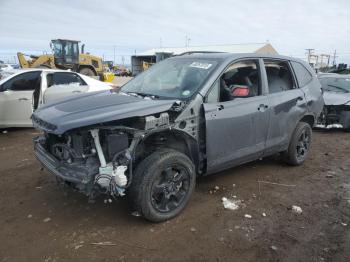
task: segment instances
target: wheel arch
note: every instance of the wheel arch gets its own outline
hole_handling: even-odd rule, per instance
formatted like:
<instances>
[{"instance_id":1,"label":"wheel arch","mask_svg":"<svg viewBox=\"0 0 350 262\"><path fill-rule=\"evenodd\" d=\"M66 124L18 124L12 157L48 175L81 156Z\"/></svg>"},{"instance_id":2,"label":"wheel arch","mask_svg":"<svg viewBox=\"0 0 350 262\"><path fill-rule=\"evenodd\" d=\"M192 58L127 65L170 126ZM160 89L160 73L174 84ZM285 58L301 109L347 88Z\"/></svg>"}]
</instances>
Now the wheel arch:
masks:
<instances>
[{"instance_id":1,"label":"wheel arch","mask_svg":"<svg viewBox=\"0 0 350 262\"><path fill-rule=\"evenodd\" d=\"M188 156L194 164L197 171L199 163L199 148L197 140L185 132L177 129L173 129L171 130L163 130L150 133L143 138L138 144L135 148L136 156L138 162L146 157L155 151L164 148L170 148L178 151Z\"/></svg>"},{"instance_id":2,"label":"wheel arch","mask_svg":"<svg viewBox=\"0 0 350 262\"><path fill-rule=\"evenodd\" d=\"M314 127L316 120L314 115L310 114L307 114L303 116L299 121L300 122L304 122L308 123L311 127L312 128Z\"/></svg>"}]
</instances>

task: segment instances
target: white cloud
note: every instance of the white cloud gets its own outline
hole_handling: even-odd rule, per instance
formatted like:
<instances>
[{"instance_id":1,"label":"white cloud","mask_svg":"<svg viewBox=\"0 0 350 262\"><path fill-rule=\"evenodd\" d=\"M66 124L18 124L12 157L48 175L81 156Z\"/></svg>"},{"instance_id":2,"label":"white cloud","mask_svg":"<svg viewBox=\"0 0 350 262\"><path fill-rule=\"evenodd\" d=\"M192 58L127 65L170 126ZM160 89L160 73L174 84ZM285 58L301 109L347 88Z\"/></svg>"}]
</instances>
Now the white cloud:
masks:
<instances>
[{"instance_id":1,"label":"white cloud","mask_svg":"<svg viewBox=\"0 0 350 262\"><path fill-rule=\"evenodd\" d=\"M109 1L59 0L43 1L33 0L21 1L17 0L9 1L0 0L0 52L33 51L49 50L49 40L55 38L68 38L81 40L86 43L87 49L99 55L104 55L110 59L113 54L113 46L116 45L117 55L131 55L135 49L139 51L158 46L162 37L162 46L184 46L186 34L191 38L190 45L222 44L270 41L280 53L288 55L304 56L305 48L314 48L322 52L329 53L337 49L341 60L350 61L350 25L349 21L350 13L350 1L344 0L327 1L277 0L256 1L240 0L229 0L215 1L211 0L143 1Z\"/></svg>"}]
</instances>

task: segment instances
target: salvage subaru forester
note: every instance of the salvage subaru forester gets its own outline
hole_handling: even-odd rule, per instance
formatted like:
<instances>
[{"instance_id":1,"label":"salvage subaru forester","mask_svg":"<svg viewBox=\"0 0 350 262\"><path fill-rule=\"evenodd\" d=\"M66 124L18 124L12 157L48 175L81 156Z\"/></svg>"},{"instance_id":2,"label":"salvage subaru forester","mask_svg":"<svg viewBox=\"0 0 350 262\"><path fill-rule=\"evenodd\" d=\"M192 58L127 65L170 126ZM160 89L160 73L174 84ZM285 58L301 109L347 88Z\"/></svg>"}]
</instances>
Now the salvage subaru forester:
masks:
<instances>
[{"instance_id":1,"label":"salvage subaru forester","mask_svg":"<svg viewBox=\"0 0 350 262\"><path fill-rule=\"evenodd\" d=\"M114 197L126 195L130 201L132 209L151 221L159 222L169 219L179 214L187 204L195 186L196 177L210 174L273 154L281 154L284 160L291 165L299 165L304 162L310 149L313 126L323 107L323 99L319 81L310 66L301 60L276 55L211 53L189 53L167 59L154 65L117 90L113 90L86 94L43 106L32 115L33 125L44 133L34 140L34 149L37 160L60 180L72 186L92 198L102 193Z\"/></svg>"}]
</instances>

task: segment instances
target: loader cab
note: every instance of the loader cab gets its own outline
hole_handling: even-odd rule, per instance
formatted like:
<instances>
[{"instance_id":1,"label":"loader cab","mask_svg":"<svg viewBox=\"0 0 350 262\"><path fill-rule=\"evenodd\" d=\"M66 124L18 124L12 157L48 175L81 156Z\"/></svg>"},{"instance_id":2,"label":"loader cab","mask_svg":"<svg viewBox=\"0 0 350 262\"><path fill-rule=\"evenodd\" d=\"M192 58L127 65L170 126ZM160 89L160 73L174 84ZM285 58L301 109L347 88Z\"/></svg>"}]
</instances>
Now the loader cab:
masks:
<instances>
[{"instance_id":1,"label":"loader cab","mask_svg":"<svg viewBox=\"0 0 350 262\"><path fill-rule=\"evenodd\" d=\"M79 41L61 39L51 40L51 48L53 52L54 55L55 63L57 67L72 68L78 65L79 63Z\"/></svg>"}]
</instances>

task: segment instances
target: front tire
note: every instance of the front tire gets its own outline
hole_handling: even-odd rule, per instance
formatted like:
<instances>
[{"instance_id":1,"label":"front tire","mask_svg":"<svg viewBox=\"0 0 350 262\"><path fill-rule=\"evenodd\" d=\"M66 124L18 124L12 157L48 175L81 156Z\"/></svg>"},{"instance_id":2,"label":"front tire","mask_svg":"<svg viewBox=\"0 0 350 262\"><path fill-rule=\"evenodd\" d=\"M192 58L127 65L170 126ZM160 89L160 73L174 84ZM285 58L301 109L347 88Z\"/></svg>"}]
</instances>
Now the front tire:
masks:
<instances>
[{"instance_id":1,"label":"front tire","mask_svg":"<svg viewBox=\"0 0 350 262\"><path fill-rule=\"evenodd\" d=\"M291 165L296 166L302 165L305 161L309 152L311 144L312 138L312 129L310 125L308 123L304 122L299 122L295 129L291 138L289 146L286 152L283 153L285 162Z\"/></svg>"},{"instance_id":2,"label":"front tire","mask_svg":"<svg viewBox=\"0 0 350 262\"><path fill-rule=\"evenodd\" d=\"M85 67L86 68L81 68L79 71L79 73L87 76L96 76L96 75L92 69Z\"/></svg>"},{"instance_id":3,"label":"front tire","mask_svg":"<svg viewBox=\"0 0 350 262\"><path fill-rule=\"evenodd\" d=\"M161 222L172 218L178 215L186 206L195 187L196 174L194 165L190 159L184 154L171 149L164 149L153 153L142 161L137 167L135 171L133 180L128 191L128 197L134 210L138 212L146 219L153 222Z\"/></svg>"}]
</instances>

